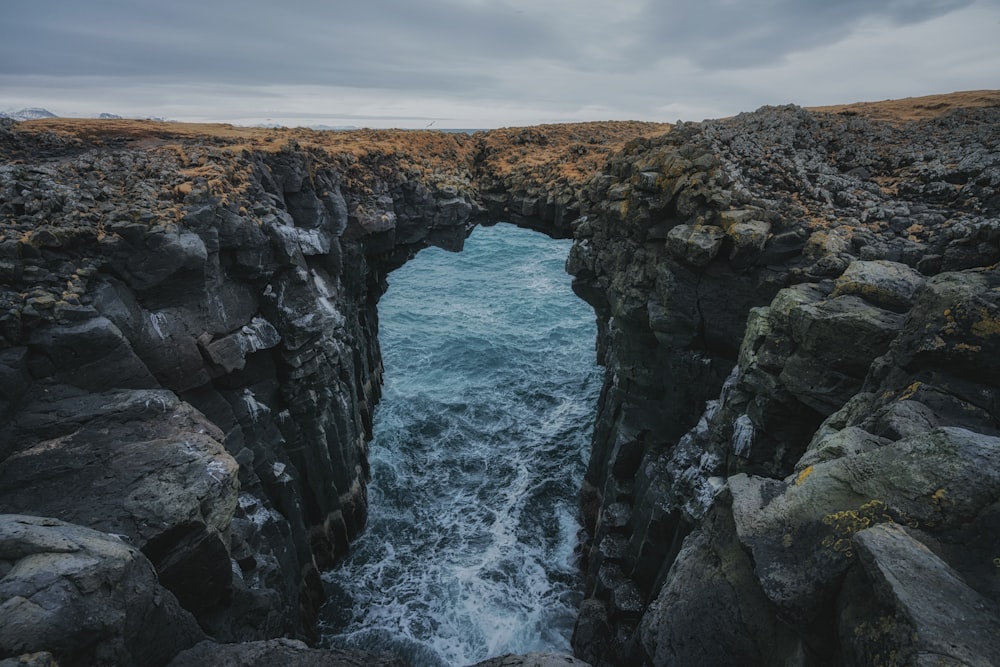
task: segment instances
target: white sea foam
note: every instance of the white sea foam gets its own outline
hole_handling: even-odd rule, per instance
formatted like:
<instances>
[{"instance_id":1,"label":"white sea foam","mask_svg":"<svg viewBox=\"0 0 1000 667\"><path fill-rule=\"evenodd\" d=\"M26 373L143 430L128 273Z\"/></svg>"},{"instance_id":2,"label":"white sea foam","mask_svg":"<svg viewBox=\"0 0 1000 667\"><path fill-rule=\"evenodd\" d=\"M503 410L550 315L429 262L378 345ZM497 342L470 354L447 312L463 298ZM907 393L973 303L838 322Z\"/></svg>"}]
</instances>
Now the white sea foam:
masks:
<instances>
[{"instance_id":1,"label":"white sea foam","mask_svg":"<svg viewBox=\"0 0 1000 667\"><path fill-rule=\"evenodd\" d=\"M333 597L323 613L327 644L396 652L417 665L467 665L505 652L567 651L581 586L577 562L577 498L600 381L593 359L594 315L572 292L563 268L568 245L524 230L506 226L476 231L458 256L431 249L390 277L390 289L379 305L386 372L384 398L376 413L368 529L343 567L327 576Z\"/></svg>"}]
</instances>

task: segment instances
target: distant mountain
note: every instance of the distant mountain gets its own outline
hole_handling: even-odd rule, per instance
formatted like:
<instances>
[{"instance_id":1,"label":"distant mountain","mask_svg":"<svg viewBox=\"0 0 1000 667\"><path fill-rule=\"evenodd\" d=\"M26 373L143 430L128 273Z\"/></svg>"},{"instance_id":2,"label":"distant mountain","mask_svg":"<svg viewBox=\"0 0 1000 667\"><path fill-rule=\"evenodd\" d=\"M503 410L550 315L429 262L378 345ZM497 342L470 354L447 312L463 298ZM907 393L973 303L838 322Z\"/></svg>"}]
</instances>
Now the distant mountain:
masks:
<instances>
[{"instance_id":1,"label":"distant mountain","mask_svg":"<svg viewBox=\"0 0 1000 667\"><path fill-rule=\"evenodd\" d=\"M48 118L58 118L59 116L43 108L26 107L16 111L9 109L0 111L0 118L9 118L18 121L30 120ZM103 120L119 120L127 118L118 114L103 112L96 115L71 114L69 117L82 118L91 118ZM173 122L166 118L160 117L144 117L141 119L146 120L165 122Z\"/></svg>"},{"instance_id":2,"label":"distant mountain","mask_svg":"<svg viewBox=\"0 0 1000 667\"><path fill-rule=\"evenodd\" d=\"M17 111L10 111L0 112L0 118L11 118L20 121L47 118L55 118L57 115L43 108L23 108Z\"/></svg>"}]
</instances>

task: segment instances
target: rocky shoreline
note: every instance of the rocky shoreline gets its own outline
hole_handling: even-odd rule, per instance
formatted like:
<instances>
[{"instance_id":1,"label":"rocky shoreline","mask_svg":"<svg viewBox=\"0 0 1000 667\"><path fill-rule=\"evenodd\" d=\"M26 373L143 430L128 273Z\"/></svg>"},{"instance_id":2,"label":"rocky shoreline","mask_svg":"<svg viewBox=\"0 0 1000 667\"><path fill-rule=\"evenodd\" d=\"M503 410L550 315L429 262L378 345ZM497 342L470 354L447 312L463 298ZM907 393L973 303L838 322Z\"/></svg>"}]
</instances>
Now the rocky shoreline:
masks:
<instances>
[{"instance_id":1,"label":"rocky shoreline","mask_svg":"<svg viewBox=\"0 0 1000 667\"><path fill-rule=\"evenodd\" d=\"M930 664L933 656L969 666L1000 661L997 567L1000 499L1000 368L1000 95L987 92L884 106L815 111L786 106L698 124L609 123L499 130L472 136L429 132L324 133L113 121L38 121L0 126L0 649L0 659L45 652L62 664L186 664L220 657L237 641L262 664L374 664L382 658L325 654L278 638L310 641L323 590L318 572L335 565L365 524L368 439L381 380L376 307L388 273L429 243L458 250L473 224L507 220L575 241L568 263L576 292L594 306L599 322L598 355L607 370L581 504L590 538L586 548L587 594L573 639L576 655L592 664Z\"/></svg>"}]
</instances>

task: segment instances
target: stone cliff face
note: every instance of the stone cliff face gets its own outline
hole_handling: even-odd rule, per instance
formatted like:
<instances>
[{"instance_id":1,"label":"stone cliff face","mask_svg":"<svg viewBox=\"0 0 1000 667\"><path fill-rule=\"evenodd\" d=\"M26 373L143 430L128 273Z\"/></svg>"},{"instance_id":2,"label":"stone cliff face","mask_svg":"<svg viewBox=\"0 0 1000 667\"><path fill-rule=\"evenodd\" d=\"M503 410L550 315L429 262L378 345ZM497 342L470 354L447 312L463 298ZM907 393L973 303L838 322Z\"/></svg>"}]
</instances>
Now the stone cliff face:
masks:
<instances>
[{"instance_id":1,"label":"stone cliff face","mask_svg":"<svg viewBox=\"0 0 1000 667\"><path fill-rule=\"evenodd\" d=\"M202 139L110 136L84 139L53 134L31 135L7 129L6 146L15 159L0 171L1 206L8 224L3 245L4 284L0 506L4 512L47 516L105 531L140 550L156 569L161 583L213 638L222 641L308 635L323 592L318 573L344 555L366 520L367 444L381 380L376 307L387 271L425 241L460 246L475 208L458 173L410 180L380 155L330 155L291 144L257 151L215 147ZM104 640L94 636L77 654L103 650ZM48 161L20 163L19 155L33 156L51 150ZM19 650L17 642L3 645L6 653Z\"/></svg>"},{"instance_id":2,"label":"stone cliff face","mask_svg":"<svg viewBox=\"0 0 1000 667\"><path fill-rule=\"evenodd\" d=\"M1000 441L998 378L1000 295L1000 137L995 108L963 110L908 124L873 121L854 112L821 115L796 108L765 109L728 120L676 127L669 135L634 142L589 185L587 218L578 224L569 264L575 287L603 319L600 346L607 372L582 501L589 533L587 593L573 642L578 655L597 665L626 664L923 664L933 656L952 664L989 664L997 660L996 529L1000 520L995 459Z\"/></svg>"},{"instance_id":3,"label":"stone cliff face","mask_svg":"<svg viewBox=\"0 0 1000 667\"><path fill-rule=\"evenodd\" d=\"M47 642L66 616L48 614L31 633L22 623L0 631L3 655L45 649L71 664L96 659L157 664L208 635L219 641L244 641L286 636L310 638L323 591L318 572L337 563L366 522L367 445L381 381L376 307L387 273L428 243L458 250L484 208L474 196L471 173L492 174L482 138L436 133L314 133L138 123L51 121L45 127L3 126L0 142L5 163L0 169L2 312L0 316L0 511L11 516L2 549L3 573L13 586L3 618L56 593L65 578L42 585L19 573L23 553L48 552L57 560L68 537L37 539L24 532L22 514L50 517L114 535L153 566L163 587L155 594L171 601L167 622L186 629L140 660L133 637L105 630L53 645ZM649 124L623 124L593 135L593 154L607 155ZM554 234L558 223L537 190L518 193L517 206L531 221L536 205ZM100 591L85 591L80 604L93 604Z\"/></svg>"},{"instance_id":4,"label":"stone cliff face","mask_svg":"<svg viewBox=\"0 0 1000 667\"><path fill-rule=\"evenodd\" d=\"M475 136L411 132L315 133L142 123L49 121L0 127L0 548L0 618L32 622L0 621L0 657L47 650L66 664L105 662L164 664L185 647L210 660L206 635L221 642L309 636L322 593L318 572L335 564L365 523L368 439L381 376L376 307L388 273L428 243L458 250L472 224L503 219L576 240L568 262L575 289L599 315L598 354L607 371L581 503L590 538L586 548L587 591L574 638L575 653L593 664L922 664L932 656L973 665L998 661L997 585L1000 305L1000 146L996 95L937 101L895 108L766 109L732 119L673 127L625 123L500 130ZM300 644L254 644L250 651L307 655ZM130 609L108 599L120 585L138 592Z\"/></svg>"}]
</instances>

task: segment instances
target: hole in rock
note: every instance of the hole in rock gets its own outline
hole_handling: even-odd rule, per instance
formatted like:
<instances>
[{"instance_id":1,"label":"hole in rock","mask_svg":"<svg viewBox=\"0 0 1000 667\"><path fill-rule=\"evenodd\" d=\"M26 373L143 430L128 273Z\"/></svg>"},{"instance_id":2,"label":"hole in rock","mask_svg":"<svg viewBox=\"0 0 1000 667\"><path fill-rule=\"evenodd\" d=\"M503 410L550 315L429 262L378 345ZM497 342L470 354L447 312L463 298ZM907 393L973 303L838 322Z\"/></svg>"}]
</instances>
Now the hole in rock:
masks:
<instances>
[{"instance_id":1,"label":"hole in rock","mask_svg":"<svg viewBox=\"0 0 1000 667\"><path fill-rule=\"evenodd\" d=\"M571 243L505 224L476 229L459 254L428 248L390 276L390 287L379 306L381 344L385 366L384 396L376 411L368 526L341 567L326 576L331 597L322 614L321 627L327 645L395 653L417 665L466 665L501 654L540 651L570 652L569 641L582 590L578 564L578 494L586 462L601 380L594 360L595 318L591 308L573 294L563 266Z\"/></svg>"}]
</instances>

